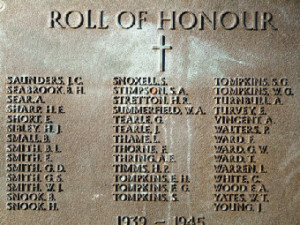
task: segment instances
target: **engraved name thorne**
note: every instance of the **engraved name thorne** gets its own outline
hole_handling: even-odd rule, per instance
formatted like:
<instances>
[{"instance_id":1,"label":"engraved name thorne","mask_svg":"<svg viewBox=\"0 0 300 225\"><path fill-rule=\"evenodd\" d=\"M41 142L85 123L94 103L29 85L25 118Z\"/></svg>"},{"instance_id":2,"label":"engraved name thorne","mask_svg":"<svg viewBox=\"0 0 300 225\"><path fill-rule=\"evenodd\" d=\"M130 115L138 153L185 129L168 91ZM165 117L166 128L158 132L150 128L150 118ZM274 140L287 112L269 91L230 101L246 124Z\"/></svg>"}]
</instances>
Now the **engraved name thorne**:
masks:
<instances>
[{"instance_id":1,"label":"engraved name thorne","mask_svg":"<svg viewBox=\"0 0 300 225\"><path fill-rule=\"evenodd\" d=\"M163 29L175 30L179 29L184 30L233 30L237 28L245 30L250 30L254 31L261 30L277 30L278 28L274 24L273 19L274 17L272 13L268 12L250 11L252 12L244 11L239 12L227 11L223 11L219 12L215 11L205 12L201 11L197 12L188 11L178 12L175 11L169 12L160 11L162 12L157 13L157 26L158 30L165 30ZM90 9L85 11L73 10L63 12L56 10L50 12L49 28L76 29L83 28L90 29L108 29L110 25L109 22L113 20L110 15L106 15L105 11L101 10L92 10ZM114 16L117 26L122 29L129 29L133 28L138 29L143 29L143 25L147 22L147 18L151 16L152 12L144 11L133 12L127 11L121 11Z\"/></svg>"}]
</instances>

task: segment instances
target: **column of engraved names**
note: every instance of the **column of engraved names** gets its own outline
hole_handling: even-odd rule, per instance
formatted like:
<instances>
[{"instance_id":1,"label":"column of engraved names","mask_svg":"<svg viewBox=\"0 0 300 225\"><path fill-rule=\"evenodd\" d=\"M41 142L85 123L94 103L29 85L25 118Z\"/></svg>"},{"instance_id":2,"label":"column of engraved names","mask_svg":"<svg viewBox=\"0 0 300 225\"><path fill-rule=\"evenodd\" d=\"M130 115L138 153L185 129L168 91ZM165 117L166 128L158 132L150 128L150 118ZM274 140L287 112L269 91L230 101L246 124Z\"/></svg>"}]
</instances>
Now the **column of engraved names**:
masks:
<instances>
[{"instance_id":1,"label":"column of engraved names","mask_svg":"<svg viewBox=\"0 0 300 225\"><path fill-rule=\"evenodd\" d=\"M214 178L215 198L214 209L217 211L262 211L264 203L269 202L269 190L263 179L267 173L267 169L264 163L268 158L270 147L263 143L257 144L259 140L263 140L270 134L272 125L275 121L267 112L270 106L275 107L283 104L283 95L288 96L293 96L292 91L288 84L287 79L283 78L279 79L275 78L215 78L215 104L214 108L215 120L215 142L214 146L215 172Z\"/></svg>"},{"instance_id":2,"label":"column of engraved names","mask_svg":"<svg viewBox=\"0 0 300 225\"><path fill-rule=\"evenodd\" d=\"M113 80L113 136L114 180L113 187L114 191L113 195L115 201L179 201L177 192L187 192L189 188L189 177L185 175L180 175L170 172L170 165L176 162L176 158L168 147L162 137L161 128L164 123L167 116L179 116L183 115L183 105L189 104L184 89L169 87L165 78L141 77L115 77Z\"/></svg>"},{"instance_id":3,"label":"column of engraved names","mask_svg":"<svg viewBox=\"0 0 300 225\"><path fill-rule=\"evenodd\" d=\"M57 141L63 130L63 125L55 123L56 118L64 116L65 112L63 105L48 104L46 99L51 96L52 99L59 98L63 95L68 94L73 94L72 79L67 82L64 77L47 77L23 75L12 75L7 77L6 92L6 111L7 115L6 124L6 134L7 188L7 210L58 210L57 193L63 192L63 174L66 170L64 164L55 161L56 156L62 154L62 152ZM77 90L77 95L82 92Z\"/></svg>"}]
</instances>

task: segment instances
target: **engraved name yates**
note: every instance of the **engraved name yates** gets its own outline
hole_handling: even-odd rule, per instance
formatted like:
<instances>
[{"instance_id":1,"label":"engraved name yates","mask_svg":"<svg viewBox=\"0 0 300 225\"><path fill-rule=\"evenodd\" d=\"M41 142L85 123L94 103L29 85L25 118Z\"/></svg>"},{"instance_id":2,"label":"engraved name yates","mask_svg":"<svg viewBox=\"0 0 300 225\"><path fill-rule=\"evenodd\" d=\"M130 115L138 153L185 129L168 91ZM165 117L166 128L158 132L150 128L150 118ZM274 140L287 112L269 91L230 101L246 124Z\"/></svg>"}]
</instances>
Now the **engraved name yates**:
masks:
<instances>
[{"instance_id":1,"label":"engraved name yates","mask_svg":"<svg viewBox=\"0 0 300 225\"><path fill-rule=\"evenodd\" d=\"M241 11L237 12L233 11L210 11L204 12L200 10L198 11L185 11L179 12L173 11L167 12L163 11L157 12L155 14L157 18L157 26L158 30L175 30L179 29L184 30L233 30L237 28L244 30L250 30L254 31L261 30L278 30L275 18L272 13L263 11ZM120 29L129 29L133 28L138 29L143 29L143 25L147 22L147 18L151 16L152 13L145 10L133 12L127 11L121 11L113 15L106 15L104 10L91 9L83 11L76 10L65 11L53 10L50 12L49 23L49 28L76 29L82 28L91 29L109 29L111 18L115 18L116 24Z\"/></svg>"}]
</instances>

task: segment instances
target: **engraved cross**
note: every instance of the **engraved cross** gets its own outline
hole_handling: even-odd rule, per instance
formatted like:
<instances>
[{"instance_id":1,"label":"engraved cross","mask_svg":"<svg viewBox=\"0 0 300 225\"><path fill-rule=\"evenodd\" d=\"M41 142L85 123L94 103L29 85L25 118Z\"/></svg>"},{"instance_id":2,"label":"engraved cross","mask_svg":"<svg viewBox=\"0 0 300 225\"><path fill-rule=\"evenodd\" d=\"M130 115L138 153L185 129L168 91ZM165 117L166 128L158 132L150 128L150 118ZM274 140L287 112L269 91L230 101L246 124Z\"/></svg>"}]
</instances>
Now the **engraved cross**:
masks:
<instances>
[{"instance_id":1,"label":"engraved cross","mask_svg":"<svg viewBox=\"0 0 300 225\"><path fill-rule=\"evenodd\" d=\"M160 52L160 71L163 72L165 71L165 50L171 50L173 46L165 45L165 36L163 35L161 35L160 45L153 46L153 50L159 50Z\"/></svg>"}]
</instances>

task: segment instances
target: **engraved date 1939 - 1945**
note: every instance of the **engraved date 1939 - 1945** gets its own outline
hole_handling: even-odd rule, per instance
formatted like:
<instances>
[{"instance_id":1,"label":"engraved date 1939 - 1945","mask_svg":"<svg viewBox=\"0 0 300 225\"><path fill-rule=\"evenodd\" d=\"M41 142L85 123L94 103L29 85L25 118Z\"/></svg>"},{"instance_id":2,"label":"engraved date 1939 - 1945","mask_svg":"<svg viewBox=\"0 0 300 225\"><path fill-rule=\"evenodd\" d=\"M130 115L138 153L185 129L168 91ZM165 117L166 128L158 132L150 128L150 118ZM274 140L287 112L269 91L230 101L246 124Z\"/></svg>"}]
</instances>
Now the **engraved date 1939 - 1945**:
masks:
<instances>
[{"instance_id":1,"label":"engraved date 1939 - 1945","mask_svg":"<svg viewBox=\"0 0 300 225\"><path fill-rule=\"evenodd\" d=\"M196 217L194 216L189 217L181 216L176 216L172 218L171 223L170 223L166 220L157 220L152 223L150 223L148 222L146 217L142 216L118 216L117 219L117 225L147 225L151 224L162 225L166 224L175 225L205 225L205 217L203 216Z\"/></svg>"}]
</instances>

